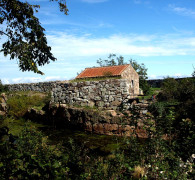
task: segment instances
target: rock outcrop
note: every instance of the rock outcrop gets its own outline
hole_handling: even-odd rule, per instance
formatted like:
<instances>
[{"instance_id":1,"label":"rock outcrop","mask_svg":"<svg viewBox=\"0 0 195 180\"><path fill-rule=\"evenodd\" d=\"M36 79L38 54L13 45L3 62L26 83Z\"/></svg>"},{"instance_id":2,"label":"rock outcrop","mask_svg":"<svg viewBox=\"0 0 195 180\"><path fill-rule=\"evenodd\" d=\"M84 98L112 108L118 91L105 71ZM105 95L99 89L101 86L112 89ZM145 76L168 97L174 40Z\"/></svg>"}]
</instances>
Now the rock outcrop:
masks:
<instances>
[{"instance_id":1,"label":"rock outcrop","mask_svg":"<svg viewBox=\"0 0 195 180\"><path fill-rule=\"evenodd\" d=\"M78 128L92 133L109 135L128 136L136 136L140 138L147 138L147 134L143 127L144 127L144 121L148 120L145 114L146 112L140 108L135 114L135 110L123 112L123 113L118 111L112 110L102 110L90 108L76 107L71 107L64 104L58 105L49 106L43 110L30 109L26 115L26 119L27 118L34 121L41 122L47 124L51 124L60 127L69 127Z\"/></svg>"},{"instance_id":2,"label":"rock outcrop","mask_svg":"<svg viewBox=\"0 0 195 180\"><path fill-rule=\"evenodd\" d=\"M6 114L7 112L7 108L8 110L7 105L7 95L6 97L5 93L2 93L0 96L0 115L2 115L2 116Z\"/></svg>"}]
</instances>

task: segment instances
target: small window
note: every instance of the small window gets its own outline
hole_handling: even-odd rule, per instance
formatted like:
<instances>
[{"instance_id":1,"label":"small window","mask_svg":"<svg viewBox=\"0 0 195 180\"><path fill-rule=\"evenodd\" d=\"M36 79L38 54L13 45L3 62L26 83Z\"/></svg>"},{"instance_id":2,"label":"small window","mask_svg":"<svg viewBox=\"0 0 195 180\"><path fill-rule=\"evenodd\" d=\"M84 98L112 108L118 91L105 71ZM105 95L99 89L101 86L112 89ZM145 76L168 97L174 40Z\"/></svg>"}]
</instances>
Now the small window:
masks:
<instances>
[{"instance_id":1,"label":"small window","mask_svg":"<svg viewBox=\"0 0 195 180\"><path fill-rule=\"evenodd\" d=\"M132 79L131 83L131 87L134 87L134 81Z\"/></svg>"}]
</instances>

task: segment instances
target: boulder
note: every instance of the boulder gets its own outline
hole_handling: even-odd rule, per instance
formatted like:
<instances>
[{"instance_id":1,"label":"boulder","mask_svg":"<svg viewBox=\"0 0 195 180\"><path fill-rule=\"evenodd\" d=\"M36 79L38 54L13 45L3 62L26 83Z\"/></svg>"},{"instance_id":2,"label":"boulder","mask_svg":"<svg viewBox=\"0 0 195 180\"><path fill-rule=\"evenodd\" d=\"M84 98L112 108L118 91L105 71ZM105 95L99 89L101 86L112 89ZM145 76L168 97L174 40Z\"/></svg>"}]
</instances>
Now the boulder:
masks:
<instances>
[{"instance_id":1,"label":"boulder","mask_svg":"<svg viewBox=\"0 0 195 180\"><path fill-rule=\"evenodd\" d=\"M107 110L106 113L108 115L112 117L118 116L117 115L117 114L115 110Z\"/></svg>"},{"instance_id":2,"label":"boulder","mask_svg":"<svg viewBox=\"0 0 195 180\"><path fill-rule=\"evenodd\" d=\"M7 112L7 104L5 103L0 103L0 111Z\"/></svg>"},{"instance_id":3,"label":"boulder","mask_svg":"<svg viewBox=\"0 0 195 180\"><path fill-rule=\"evenodd\" d=\"M99 123L95 123L94 125L93 123L93 132L99 134L104 134L104 129L103 124Z\"/></svg>"}]
</instances>

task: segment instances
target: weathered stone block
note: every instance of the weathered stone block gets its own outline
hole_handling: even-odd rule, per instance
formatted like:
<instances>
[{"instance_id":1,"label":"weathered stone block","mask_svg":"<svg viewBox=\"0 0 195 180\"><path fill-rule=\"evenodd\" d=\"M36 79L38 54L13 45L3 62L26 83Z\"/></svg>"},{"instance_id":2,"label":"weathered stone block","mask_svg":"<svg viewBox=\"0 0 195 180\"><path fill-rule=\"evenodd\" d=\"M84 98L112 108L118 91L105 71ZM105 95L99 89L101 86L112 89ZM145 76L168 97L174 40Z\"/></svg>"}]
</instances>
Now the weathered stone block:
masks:
<instances>
[{"instance_id":1,"label":"weathered stone block","mask_svg":"<svg viewBox=\"0 0 195 180\"><path fill-rule=\"evenodd\" d=\"M95 96L94 100L98 101L101 100L101 97L97 96Z\"/></svg>"},{"instance_id":2,"label":"weathered stone block","mask_svg":"<svg viewBox=\"0 0 195 180\"><path fill-rule=\"evenodd\" d=\"M77 82L73 82L72 85L73 87L77 86Z\"/></svg>"},{"instance_id":3,"label":"weathered stone block","mask_svg":"<svg viewBox=\"0 0 195 180\"><path fill-rule=\"evenodd\" d=\"M85 85L88 86L90 85L90 81L85 81Z\"/></svg>"},{"instance_id":4,"label":"weathered stone block","mask_svg":"<svg viewBox=\"0 0 195 180\"><path fill-rule=\"evenodd\" d=\"M109 102L115 101L114 100L113 96L110 95L108 99Z\"/></svg>"},{"instance_id":5,"label":"weathered stone block","mask_svg":"<svg viewBox=\"0 0 195 180\"><path fill-rule=\"evenodd\" d=\"M110 135L119 133L118 132L118 124L113 124L105 123L104 126L104 133Z\"/></svg>"},{"instance_id":6,"label":"weathered stone block","mask_svg":"<svg viewBox=\"0 0 195 180\"><path fill-rule=\"evenodd\" d=\"M122 103L119 101L113 101L112 103L111 101L111 106L118 106Z\"/></svg>"},{"instance_id":7,"label":"weathered stone block","mask_svg":"<svg viewBox=\"0 0 195 180\"><path fill-rule=\"evenodd\" d=\"M112 117L118 116L117 115L117 114L115 110L107 110L106 113L108 115Z\"/></svg>"},{"instance_id":8,"label":"weathered stone block","mask_svg":"<svg viewBox=\"0 0 195 180\"><path fill-rule=\"evenodd\" d=\"M100 134L104 134L104 128L102 124L98 123L99 124L96 123L94 124L93 125L93 129L94 133Z\"/></svg>"},{"instance_id":9,"label":"weathered stone block","mask_svg":"<svg viewBox=\"0 0 195 180\"><path fill-rule=\"evenodd\" d=\"M84 126L84 130L89 131L87 132L92 132L93 130L92 124L88 121L89 122L86 122Z\"/></svg>"},{"instance_id":10,"label":"weathered stone block","mask_svg":"<svg viewBox=\"0 0 195 180\"><path fill-rule=\"evenodd\" d=\"M104 102L102 101L97 101L96 104L98 107L103 107L104 106Z\"/></svg>"},{"instance_id":11,"label":"weathered stone block","mask_svg":"<svg viewBox=\"0 0 195 180\"><path fill-rule=\"evenodd\" d=\"M95 105L96 104L92 101L89 101L88 104L89 107L94 107Z\"/></svg>"}]
</instances>

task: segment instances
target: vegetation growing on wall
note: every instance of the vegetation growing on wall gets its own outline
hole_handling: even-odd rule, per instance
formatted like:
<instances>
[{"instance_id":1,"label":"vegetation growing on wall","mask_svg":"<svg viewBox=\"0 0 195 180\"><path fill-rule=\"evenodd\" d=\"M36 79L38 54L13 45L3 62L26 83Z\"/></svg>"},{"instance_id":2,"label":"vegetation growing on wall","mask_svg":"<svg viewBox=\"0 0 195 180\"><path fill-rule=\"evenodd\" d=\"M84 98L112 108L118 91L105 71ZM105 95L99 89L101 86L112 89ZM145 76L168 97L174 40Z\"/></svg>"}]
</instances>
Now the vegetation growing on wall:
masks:
<instances>
[{"instance_id":1,"label":"vegetation growing on wall","mask_svg":"<svg viewBox=\"0 0 195 180\"><path fill-rule=\"evenodd\" d=\"M78 82L93 81L98 81L110 79L121 79L121 77L120 76L116 77L118 76L110 76L110 74L106 74L108 75L106 77L102 77L88 78L83 78L71 80L70 82Z\"/></svg>"}]
</instances>

